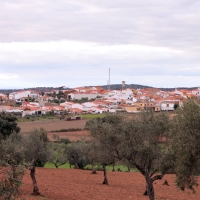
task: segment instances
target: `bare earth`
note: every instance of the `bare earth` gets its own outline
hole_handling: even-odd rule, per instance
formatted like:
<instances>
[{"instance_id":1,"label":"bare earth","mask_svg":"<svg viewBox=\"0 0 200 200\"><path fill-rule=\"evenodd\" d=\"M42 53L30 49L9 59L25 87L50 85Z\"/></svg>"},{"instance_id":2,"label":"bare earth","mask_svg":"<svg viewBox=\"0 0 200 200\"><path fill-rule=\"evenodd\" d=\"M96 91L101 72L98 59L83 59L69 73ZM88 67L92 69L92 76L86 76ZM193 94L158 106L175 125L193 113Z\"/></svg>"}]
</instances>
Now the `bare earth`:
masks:
<instances>
[{"instance_id":1,"label":"bare earth","mask_svg":"<svg viewBox=\"0 0 200 200\"><path fill-rule=\"evenodd\" d=\"M71 121L67 121L56 119L53 120L43 121L24 122L18 123L18 125L21 129L20 133L26 133L31 131L35 128L40 129L40 128L44 128L45 130L49 132L50 131L63 129L74 128L79 128L84 129L85 125L87 120L81 120Z\"/></svg>"},{"instance_id":2,"label":"bare earth","mask_svg":"<svg viewBox=\"0 0 200 200\"><path fill-rule=\"evenodd\" d=\"M38 183L39 188L42 196L31 196L30 194L32 191L32 183L28 171L27 172L23 179L24 183L21 189L21 195L28 200L95 200L127 200L131 199L136 200L148 200L148 197L142 195L144 191L145 187L145 181L143 177L140 173L116 172L108 172L109 186L103 185L101 184L103 180L103 172L99 172L95 175L90 173L92 172L87 170L65 169L53 169L37 168L36 172L36 176ZM189 191L183 192L176 188L174 181L175 175L166 175L165 177L168 181L170 186L163 185L164 180L154 182L156 200L200 200L200 188L197 188L195 194Z\"/></svg>"},{"instance_id":3,"label":"bare earth","mask_svg":"<svg viewBox=\"0 0 200 200\"><path fill-rule=\"evenodd\" d=\"M31 131L35 128L40 129L40 128L44 128L48 133L48 137L52 142L53 140L52 136L54 135L54 134L59 136L61 138L67 138L71 140L72 141L76 141L81 139L82 138L88 138L86 137L90 134L88 132L84 130L82 131L64 132L52 132L50 131L56 130L73 128L77 128L84 129L85 125L87 120L68 121L61 120L57 119L54 120L42 121L25 122L21 123L18 124L21 129L21 133L24 134Z\"/></svg>"}]
</instances>

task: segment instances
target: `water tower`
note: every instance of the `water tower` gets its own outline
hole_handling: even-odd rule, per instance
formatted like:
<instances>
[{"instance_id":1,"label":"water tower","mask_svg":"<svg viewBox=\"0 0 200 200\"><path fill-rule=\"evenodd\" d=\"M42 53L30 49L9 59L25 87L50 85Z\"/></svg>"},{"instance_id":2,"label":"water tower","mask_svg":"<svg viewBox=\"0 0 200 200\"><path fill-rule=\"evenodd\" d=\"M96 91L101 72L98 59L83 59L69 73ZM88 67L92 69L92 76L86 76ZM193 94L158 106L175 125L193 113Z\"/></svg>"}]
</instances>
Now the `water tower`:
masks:
<instances>
[{"instance_id":1,"label":"water tower","mask_svg":"<svg viewBox=\"0 0 200 200\"><path fill-rule=\"evenodd\" d=\"M122 81L122 90L126 89L125 88L125 81Z\"/></svg>"}]
</instances>

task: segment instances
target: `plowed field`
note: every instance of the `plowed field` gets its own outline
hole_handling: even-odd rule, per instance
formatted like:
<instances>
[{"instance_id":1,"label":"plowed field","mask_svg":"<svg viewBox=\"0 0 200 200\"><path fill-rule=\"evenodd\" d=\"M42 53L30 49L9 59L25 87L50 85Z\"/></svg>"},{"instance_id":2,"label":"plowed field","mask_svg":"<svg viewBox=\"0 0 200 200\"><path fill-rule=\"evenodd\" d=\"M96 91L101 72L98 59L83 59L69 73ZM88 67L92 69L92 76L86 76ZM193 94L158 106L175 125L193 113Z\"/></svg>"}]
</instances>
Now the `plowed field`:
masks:
<instances>
[{"instance_id":1,"label":"plowed field","mask_svg":"<svg viewBox=\"0 0 200 200\"><path fill-rule=\"evenodd\" d=\"M64 129L75 128L79 128L84 129L85 125L87 120L81 120L71 121L67 121L56 119L52 120L44 121L38 121L24 122L18 123L18 125L21 129L20 133L25 133L29 132L35 128L40 129L40 128L44 128L45 130L49 132L50 131Z\"/></svg>"},{"instance_id":2,"label":"plowed field","mask_svg":"<svg viewBox=\"0 0 200 200\"><path fill-rule=\"evenodd\" d=\"M36 172L36 176L38 183L39 188L42 196L31 196L30 194L32 191L32 183L28 171L27 172L23 179L24 183L21 189L21 194L28 200L85 200L130 200L128 199L137 200L148 200L148 197L142 195L144 191L145 187L145 181L143 177L140 173L116 172L108 172L109 186L101 184L103 180L103 172L99 171L97 175L91 174L91 171L86 170L64 169L51 169L37 168ZM163 185L164 180L154 182L156 200L200 200L200 188L197 189L195 194L189 191L183 192L176 188L174 181L175 175L166 175L165 178L167 179L170 186Z\"/></svg>"},{"instance_id":3,"label":"plowed field","mask_svg":"<svg viewBox=\"0 0 200 200\"><path fill-rule=\"evenodd\" d=\"M52 137L54 134L60 137L61 138L67 138L71 140L72 141L76 141L81 139L82 138L87 138L87 137L89 133L86 131L85 130L81 131L63 132L51 132L54 131L64 129L75 128L84 129L85 125L87 120L68 121L61 120L55 119L56 120L41 121L25 122L17 124L19 125L21 129L20 133L25 134L31 131L35 128L40 129L40 128L44 128L48 133L48 138L53 141L53 137Z\"/></svg>"}]
</instances>

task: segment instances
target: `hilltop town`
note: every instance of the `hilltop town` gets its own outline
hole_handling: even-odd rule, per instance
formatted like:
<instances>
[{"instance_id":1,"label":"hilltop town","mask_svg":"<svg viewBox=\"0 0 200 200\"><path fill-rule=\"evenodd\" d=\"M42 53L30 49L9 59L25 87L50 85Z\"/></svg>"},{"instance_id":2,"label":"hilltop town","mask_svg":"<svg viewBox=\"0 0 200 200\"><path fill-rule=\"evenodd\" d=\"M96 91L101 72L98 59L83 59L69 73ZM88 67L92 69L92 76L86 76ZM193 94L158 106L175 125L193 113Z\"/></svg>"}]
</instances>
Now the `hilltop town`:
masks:
<instances>
[{"instance_id":1,"label":"hilltop town","mask_svg":"<svg viewBox=\"0 0 200 200\"><path fill-rule=\"evenodd\" d=\"M7 95L0 93L0 112L17 113L21 113L22 117L28 115L35 115L45 114L50 111L53 111L55 113L65 112L74 114L93 113L91 114L99 113L112 112L110 113L121 112L136 113L142 111L143 109L150 108L157 112L162 111L172 111L182 103L186 99L195 97L200 98L200 87L191 90L187 89L176 89L172 91L164 91L154 88L135 89L133 88L123 88L116 90L107 90L99 86L95 87L79 87L72 89L68 89L64 87L48 92L39 92L32 90L23 90L15 92L12 92Z\"/></svg>"}]
</instances>

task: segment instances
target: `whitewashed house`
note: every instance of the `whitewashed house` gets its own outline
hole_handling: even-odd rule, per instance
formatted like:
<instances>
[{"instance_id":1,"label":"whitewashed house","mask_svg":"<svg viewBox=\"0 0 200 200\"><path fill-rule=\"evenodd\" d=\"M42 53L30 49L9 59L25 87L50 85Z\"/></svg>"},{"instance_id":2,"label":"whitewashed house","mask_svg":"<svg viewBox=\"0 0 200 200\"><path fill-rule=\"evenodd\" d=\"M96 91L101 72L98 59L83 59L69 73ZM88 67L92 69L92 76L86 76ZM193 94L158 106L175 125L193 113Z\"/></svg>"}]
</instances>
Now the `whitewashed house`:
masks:
<instances>
[{"instance_id":1,"label":"whitewashed house","mask_svg":"<svg viewBox=\"0 0 200 200\"><path fill-rule=\"evenodd\" d=\"M39 98L40 95L36 92L31 90L29 90L25 91L13 92L9 94L9 100L18 100L18 101L22 98L26 98L30 97L31 98L36 98L34 99Z\"/></svg>"},{"instance_id":2,"label":"whitewashed house","mask_svg":"<svg viewBox=\"0 0 200 200\"><path fill-rule=\"evenodd\" d=\"M76 92L72 92L74 93L70 93L67 95L67 99L70 100L80 100L85 98L86 99L87 97L88 100L92 99L96 99L99 94L97 93L93 93L87 92L89 93Z\"/></svg>"},{"instance_id":3,"label":"whitewashed house","mask_svg":"<svg viewBox=\"0 0 200 200\"><path fill-rule=\"evenodd\" d=\"M163 111L173 111L174 109L174 105L177 104L179 105L180 100L163 100L165 101L160 101L160 110Z\"/></svg>"}]
</instances>

